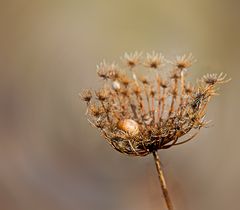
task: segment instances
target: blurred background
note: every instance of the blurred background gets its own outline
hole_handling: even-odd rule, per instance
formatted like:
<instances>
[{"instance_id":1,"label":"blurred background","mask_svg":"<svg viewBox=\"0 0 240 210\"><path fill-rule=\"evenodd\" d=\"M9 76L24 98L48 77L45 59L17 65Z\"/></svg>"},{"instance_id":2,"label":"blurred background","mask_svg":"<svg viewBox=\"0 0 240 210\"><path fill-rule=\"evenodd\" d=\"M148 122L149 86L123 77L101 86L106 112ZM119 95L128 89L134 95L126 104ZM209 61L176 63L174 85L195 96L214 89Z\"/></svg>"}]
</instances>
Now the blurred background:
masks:
<instances>
[{"instance_id":1,"label":"blurred background","mask_svg":"<svg viewBox=\"0 0 240 210\"><path fill-rule=\"evenodd\" d=\"M239 126L240 108L239 92L240 88L239 52L240 46L240 3L236 0L169 1L165 0L98 1L68 0L57 1L15 0L0 0L0 209L5 210L153 210L166 209L158 181L152 157L134 158L123 155L113 150L86 121L84 104L79 100L78 93L84 88L94 87L99 82L95 70L98 63L104 59L108 61L118 60L123 53L138 50L146 52L157 51L170 58L184 53L193 52L198 61L191 70L191 76L194 80L207 72L216 73L224 71L232 78L231 82L221 88L219 97L214 98L208 110L208 119L213 120L212 127L205 129L190 143L164 151L160 151L163 165L172 198L177 210L239 210L240 180Z\"/></svg>"}]
</instances>

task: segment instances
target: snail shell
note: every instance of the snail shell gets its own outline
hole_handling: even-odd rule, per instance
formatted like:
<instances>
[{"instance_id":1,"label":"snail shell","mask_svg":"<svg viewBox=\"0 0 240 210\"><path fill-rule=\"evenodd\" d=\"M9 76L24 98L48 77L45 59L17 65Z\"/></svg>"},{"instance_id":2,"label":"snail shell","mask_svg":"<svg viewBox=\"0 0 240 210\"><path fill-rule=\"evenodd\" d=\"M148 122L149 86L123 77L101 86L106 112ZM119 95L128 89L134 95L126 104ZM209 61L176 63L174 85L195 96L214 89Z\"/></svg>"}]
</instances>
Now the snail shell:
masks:
<instances>
[{"instance_id":1,"label":"snail shell","mask_svg":"<svg viewBox=\"0 0 240 210\"><path fill-rule=\"evenodd\" d=\"M123 131L128 133L129 135L134 136L138 134L139 132L139 124L135 121L131 119L123 119L125 120L120 120L117 125L118 129L119 129Z\"/></svg>"},{"instance_id":2,"label":"snail shell","mask_svg":"<svg viewBox=\"0 0 240 210\"><path fill-rule=\"evenodd\" d=\"M120 90L121 87L119 82L117 81L113 81L112 84L112 88L116 91Z\"/></svg>"}]
</instances>

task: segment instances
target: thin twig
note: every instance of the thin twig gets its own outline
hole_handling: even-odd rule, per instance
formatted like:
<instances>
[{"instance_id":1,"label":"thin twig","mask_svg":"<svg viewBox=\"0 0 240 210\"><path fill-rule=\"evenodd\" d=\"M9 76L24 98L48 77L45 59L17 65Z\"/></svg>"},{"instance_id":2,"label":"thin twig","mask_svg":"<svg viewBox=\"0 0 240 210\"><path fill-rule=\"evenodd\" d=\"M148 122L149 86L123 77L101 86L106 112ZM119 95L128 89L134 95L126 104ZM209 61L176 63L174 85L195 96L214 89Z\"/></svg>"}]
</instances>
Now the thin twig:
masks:
<instances>
[{"instance_id":1,"label":"thin twig","mask_svg":"<svg viewBox=\"0 0 240 210\"><path fill-rule=\"evenodd\" d=\"M160 161L159 156L157 152L158 151L153 151L153 154L155 162L156 168L158 173L158 177L161 185L162 190L166 203L166 204L168 208L168 210L173 210L173 205L170 199L169 193L168 192L166 183L163 172L162 170Z\"/></svg>"}]
</instances>

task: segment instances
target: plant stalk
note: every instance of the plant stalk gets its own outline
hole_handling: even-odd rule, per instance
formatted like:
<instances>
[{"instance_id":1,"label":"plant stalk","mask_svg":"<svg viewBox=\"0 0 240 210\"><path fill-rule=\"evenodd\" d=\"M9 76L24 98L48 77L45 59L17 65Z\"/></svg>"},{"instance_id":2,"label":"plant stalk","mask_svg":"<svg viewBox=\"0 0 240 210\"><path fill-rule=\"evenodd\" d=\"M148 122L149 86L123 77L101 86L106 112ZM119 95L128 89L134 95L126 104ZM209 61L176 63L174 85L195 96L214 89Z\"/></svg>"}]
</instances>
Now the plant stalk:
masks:
<instances>
[{"instance_id":1,"label":"plant stalk","mask_svg":"<svg viewBox=\"0 0 240 210\"><path fill-rule=\"evenodd\" d=\"M157 152L158 151L153 151L153 154L155 162L156 168L158 173L158 177L160 182L161 187L164 197L168 210L173 210L173 205L170 198L167 187L163 172L161 165L159 156Z\"/></svg>"}]
</instances>

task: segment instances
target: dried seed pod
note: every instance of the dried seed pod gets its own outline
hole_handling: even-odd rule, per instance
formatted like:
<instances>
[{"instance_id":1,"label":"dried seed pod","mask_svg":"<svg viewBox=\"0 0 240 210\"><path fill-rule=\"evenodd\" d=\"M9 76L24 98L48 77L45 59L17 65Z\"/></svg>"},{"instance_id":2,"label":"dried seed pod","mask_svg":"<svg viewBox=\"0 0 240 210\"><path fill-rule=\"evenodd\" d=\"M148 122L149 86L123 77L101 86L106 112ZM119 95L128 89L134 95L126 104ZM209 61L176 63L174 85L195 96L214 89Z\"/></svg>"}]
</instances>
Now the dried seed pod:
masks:
<instances>
[{"instance_id":1,"label":"dried seed pod","mask_svg":"<svg viewBox=\"0 0 240 210\"><path fill-rule=\"evenodd\" d=\"M156 92L152 86L150 90L150 94L153 98Z\"/></svg>"},{"instance_id":2,"label":"dried seed pod","mask_svg":"<svg viewBox=\"0 0 240 210\"><path fill-rule=\"evenodd\" d=\"M119 80L124 86L128 86L131 82L131 81L127 76L123 74L123 76L122 74L119 78Z\"/></svg>"},{"instance_id":3,"label":"dried seed pod","mask_svg":"<svg viewBox=\"0 0 240 210\"><path fill-rule=\"evenodd\" d=\"M140 80L144 85L148 85L149 83L148 79L145 77L143 75L140 79Z\"/></svg>"},{"instance_id":4,"label":"dried seed pod","mask_svg":"<svg viewBox=\"0 0 240 210\"><path fill-rule=\"evenodd\" d=\"M184 84L186 85L184 86L186 94L191 94L193 92L193 88L190 83L186 83L188 84Z\"/></svg>"},{"instance_id":5,"label":"dried seed pod","mask_svg":"<svg viewBox=\"0 0 240 210\"><path fill-rule=\"evenodd\" d=\"M172 73L171 78L176 80L180 78L180 76L179 72L175 71L173 72Z\"/></svg>"},{"instance_id":6,"label":"dried seed pod","mask_svg":"<svg viewBox=\"0 0 240 210\"><path fill-rule=\"evenodd\" d=\"M168 87L168 82L163 80L160 82L161 87L164 88L164 89Z\"/></svg>"},{"instance_id":7,"label":"dried seed pod","mask_svg":"<svg viewBox=\"0 0 240 210\"><path fill-rule=\"evenodd\" d=\"M141 63L141 58L142 54L140 51L140 53L136 51L136 52L128 54L129 53L125 53L123 59L124 63L131 69L135 67L137 65Z\"/></svg>"},{"instance_id":8,"label":"dried seed pod","mask_svg":"<svg viewBox=\"0 0 240 210\"><path fill-rule=\"evenodd\" d=\"M113 64L109 65L108 72L107 74L109 79L114 80L116 80L119 76L119 68L115 63L111 63Z\"/></svg>"},{"instance_id":9,"label":"dried seed pod","mask_svg":"<svg viewBox=\"0 0 240 210\"><path fill-rule=\"evenodd\" d=\"M102 107L95 105L97 104L93 104L89 106L89 110L91 115L95 117L99 117L100 116L104 113L104 109Z\"/></svg>"},{"instance_id":10,"label":"dried seed pod","mask_svg":"<svg viewBox=\"0 0 240 210\"><path fill-rule=\"evenodd\" d=\"M191 67L194 62L196 62L196 60L191 53L188 55L184 54L183 56L177 56L175 61L174 62L170 62L174 65L179 69L181 70Z\"/></svg>"},{"instance_id":11,"label":"dried seed pod","mask_svg":"<svg viewBox=\"0 0 240 210\"><path fill-rule=\"evenodd\" d=\"M138 134L139 132L139 126L137 122L131 119L123 119L125 120L120 120L117 125L118 129L119 129L123 131L128 133L129 135L134 136Z\"/></svg>"},{"instance_id":12,"label":"dried seed pod","mask_svg":"<svg viewBox=\"0 0 240 210\"><path fill-rule=\"evenodd\" d=\"M92 98L92 94L90 90L85 90L83 91L79 94L79 95L82 100L88 102L86 103L90 102L91 98Z\"/></svg>"},{"instance_id":13,"label":"dried seed pod","mask_svg":"<svg viewBox=\"0 0 240 210\"><path fill-rule=\"evenodd\" d=\"M101 89L100 90L95 92L96 98L100 101L104 101L108 98L109 94L109 90L107 89L103 89L105 88Z\"/></svg>"},{"instance_id":14,"label":"dried seed pod","mask_svg":"<svg viewBox=\"0 0 240 210\"><path fill-rule=\"evenodd\" d=\"M230 81L232 79L226 79L227 75L227 74L220 73L219 75L217 74L208 74L204 75L202 79L200 81L204 82L209 85L213 85L217 83L220 84L226 83Z\"/></svg>"},{"instance_id":15,"label":"dried seed pod","mask_svg":"<svg viewBox=\"0 0 240 210\"><path fill-rule=\"evenodd\" d=\"M147 53L146 60L145 58L144 66L154 69L156 69L160 67L162 64L163 66L164 61L165 61L164 57L161 53L157 53L153 51L150 55L150 53Z\"/></svg>"},{"instance_id":16,"label":"dried seed pod","mask_svg":"<svg viewBox=\"0 0 240 210\"><path fill-rule=\"evenodd\" d=\"M132 90L136 95L140 95L141 94L141 90L140 86L135 84L132 89Z\"/></svg>"},{"instance_id":17,"label":"dried seed pod","mask_svg":"<svg viewBox=\"0 0 240 210\"><path fill-rule=\"evenodd\" d=\"M101 78L105 80L108 79L108 75L107 77L108 71L107 72L108 66L104 60L103 62L102 62L98 65L97 66L97 75Z\"/></svg>"}]
</instances>

